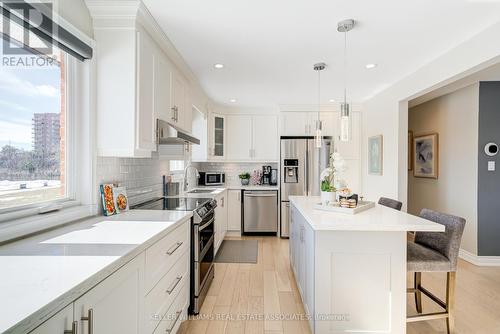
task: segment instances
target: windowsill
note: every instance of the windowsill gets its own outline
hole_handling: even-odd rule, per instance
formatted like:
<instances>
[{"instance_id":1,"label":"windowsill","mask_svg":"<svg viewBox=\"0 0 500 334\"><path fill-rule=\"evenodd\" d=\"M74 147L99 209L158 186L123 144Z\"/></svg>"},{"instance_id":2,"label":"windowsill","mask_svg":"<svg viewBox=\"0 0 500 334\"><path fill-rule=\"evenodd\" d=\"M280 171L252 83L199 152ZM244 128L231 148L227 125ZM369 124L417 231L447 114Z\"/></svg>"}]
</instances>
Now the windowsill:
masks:
<instances>
[{"instance_id":1,"label":"windowsill","mask_svg":"<svg viewBox=\"0 0 500 334\"><path fill-rule=\"evenodd\" d=\"M93 205L78 205L65 208L56 212L44 214L38 214L26 217L3 222L0 223L0 245L5 243L24 238L42 231L58 227L80 219L92 216L96 214L96 207Z\"/></svg>"}]
</instances>

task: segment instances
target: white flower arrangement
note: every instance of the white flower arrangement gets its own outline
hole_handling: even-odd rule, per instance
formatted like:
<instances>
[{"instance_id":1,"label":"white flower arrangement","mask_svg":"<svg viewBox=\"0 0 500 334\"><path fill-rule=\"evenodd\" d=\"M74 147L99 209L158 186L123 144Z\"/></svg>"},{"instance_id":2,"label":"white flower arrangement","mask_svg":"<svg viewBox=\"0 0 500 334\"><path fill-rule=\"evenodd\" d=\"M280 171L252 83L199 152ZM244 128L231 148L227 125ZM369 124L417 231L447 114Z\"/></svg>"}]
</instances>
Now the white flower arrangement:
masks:
<instances>
[{"instance_id":1,"label":"white flower arrangement","mask_svg":"<svg viewBox=\"0 0 500 334\"><path fill-rule=\"evenodd\" d=\"M337 188L345 187L345 183L341 177L346 169L345 165L345 161L342 157L339 152L335 152L330 155L329 162L329 166L321 172L320 177L321 182L320 187L322 192L335 192Z\"/></svg>"}]
</instances>

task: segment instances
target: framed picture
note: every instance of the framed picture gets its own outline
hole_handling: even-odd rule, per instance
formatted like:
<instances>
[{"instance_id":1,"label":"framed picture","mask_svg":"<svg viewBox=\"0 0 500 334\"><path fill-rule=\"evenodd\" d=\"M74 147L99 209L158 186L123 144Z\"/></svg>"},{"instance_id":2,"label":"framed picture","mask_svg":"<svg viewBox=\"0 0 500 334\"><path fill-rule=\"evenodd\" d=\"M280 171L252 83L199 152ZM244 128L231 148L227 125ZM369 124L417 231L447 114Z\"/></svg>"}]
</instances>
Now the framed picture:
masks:
<instances>
[{"instance_id":1,"label":"framed picture","mask_svg":"<svg viewBox=\"0 0 500 334\"><path fill-rule=\"evenodd\" d=\"M439 146L437 133L432 133L432 134L417 136L414 137L413 151L414 161L414 177L431 178L438 179Z\"/></svg>"},{"instance_id":2,"label":"framed picture","mask_svg":"<svg viewBox=\"0 0 500 334\"><path fill-rule=\"evenodd\" d=\"M408 171L412 171L413 169L413 131L409 130L408 133L408 163L407 161L408 167Z\"/></svg>"},{"instance_id":3,"label":"framed picture","mask_svg":"<svg viewBox=\"0 0 500 334\"><path fill-rule=\"evenodd\" d=\"M374 175L383 175L383 138L382 134L377 136L369 137L368 142L368 173Z\"/></svg>"}]
</instances>

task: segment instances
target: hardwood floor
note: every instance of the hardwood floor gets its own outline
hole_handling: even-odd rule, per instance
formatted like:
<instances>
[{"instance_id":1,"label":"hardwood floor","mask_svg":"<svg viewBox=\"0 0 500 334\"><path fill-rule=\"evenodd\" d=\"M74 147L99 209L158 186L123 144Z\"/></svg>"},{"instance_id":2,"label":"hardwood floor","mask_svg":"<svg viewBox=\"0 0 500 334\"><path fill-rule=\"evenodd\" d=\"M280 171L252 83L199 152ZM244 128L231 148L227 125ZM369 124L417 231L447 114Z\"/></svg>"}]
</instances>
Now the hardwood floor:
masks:
<instances>
[{"instance_id":1,"label":"hardwood floor","mask_svg":"<svg viewBox=\"0 0 500 334\"><path fill-rule=\"evenodd\" d=\"M218 333L279 334L310 333L307 321L303 318L305 314L288 260L288 240L272 237L245 237L259 240L258 264L234 264L216 263L216 275L202 308L199 316L184 322L179 333L207 334ZM478 267L460 260L457 275L456 306L456 333L479 334L500 333L500 268ZM407 334L446 333L445 320L434 320L408 324ZM423 285L444 299L445 274L437 274L423 273L422 278ZM427 297L423 297L423 306L424 312L440 310ZM415 314L414 300L412 295L407 296L408 313ZM412 286L412 275L408 275L408 286Z\"/></svg>"}]
</instances>

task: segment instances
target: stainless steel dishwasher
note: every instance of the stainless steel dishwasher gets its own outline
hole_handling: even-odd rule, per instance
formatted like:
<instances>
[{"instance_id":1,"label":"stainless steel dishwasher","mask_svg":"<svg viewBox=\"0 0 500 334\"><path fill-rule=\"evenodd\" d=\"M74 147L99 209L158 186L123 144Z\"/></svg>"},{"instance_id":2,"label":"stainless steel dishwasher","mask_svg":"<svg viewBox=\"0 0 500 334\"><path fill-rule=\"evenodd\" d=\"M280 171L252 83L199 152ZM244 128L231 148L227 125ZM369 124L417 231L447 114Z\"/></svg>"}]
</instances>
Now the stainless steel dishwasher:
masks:
<instances>
[{"instance_id":1,"label":"stainless steel dishwasher","mask_svg":"<svg viewBox=\"0 0 500 334\"><path fill-rule=\"evenodd\" d=\"M248 190L244 191L243 212L243 233L271 233L276 234L278 230L278 196L277 191L252 191Z\"/></svg>"}]
</instances>

